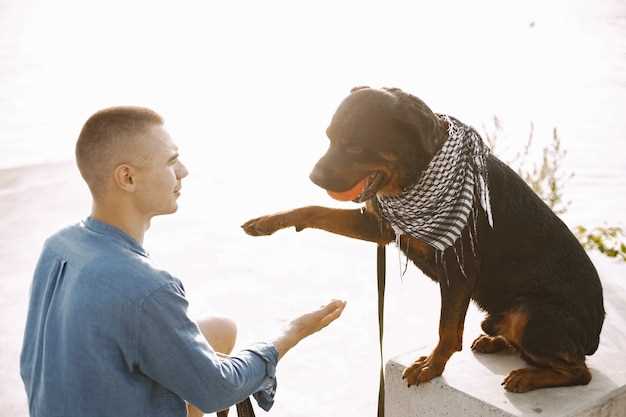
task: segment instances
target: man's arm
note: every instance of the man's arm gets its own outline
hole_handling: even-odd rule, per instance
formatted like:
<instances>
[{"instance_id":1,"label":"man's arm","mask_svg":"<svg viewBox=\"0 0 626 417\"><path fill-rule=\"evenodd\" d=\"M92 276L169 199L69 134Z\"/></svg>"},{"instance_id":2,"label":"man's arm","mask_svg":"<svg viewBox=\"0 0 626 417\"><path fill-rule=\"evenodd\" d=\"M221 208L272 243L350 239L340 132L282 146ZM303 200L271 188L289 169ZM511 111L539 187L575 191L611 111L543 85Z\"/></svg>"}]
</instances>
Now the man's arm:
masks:
<instances>
[{"instance_id":1,"label":"man's arm","mask_svg":"<svg viewBox=\"0 0 626 417\"><path fill-rule=\"evenodd\" d=\"M137 333L136 366L143 373L207 413L226 408L244 399L253 393L263 408L271 407L276 384L274 372L278 359L305 337L321 329L340 315L345 303L337 302L292 321L273 343L260 343L227 358L219 357L200 334L196 325L187 315L187 302L181 289L173 283L160 288L144 299L138 308L136 324Z\"/></svg>"}]
</instances>

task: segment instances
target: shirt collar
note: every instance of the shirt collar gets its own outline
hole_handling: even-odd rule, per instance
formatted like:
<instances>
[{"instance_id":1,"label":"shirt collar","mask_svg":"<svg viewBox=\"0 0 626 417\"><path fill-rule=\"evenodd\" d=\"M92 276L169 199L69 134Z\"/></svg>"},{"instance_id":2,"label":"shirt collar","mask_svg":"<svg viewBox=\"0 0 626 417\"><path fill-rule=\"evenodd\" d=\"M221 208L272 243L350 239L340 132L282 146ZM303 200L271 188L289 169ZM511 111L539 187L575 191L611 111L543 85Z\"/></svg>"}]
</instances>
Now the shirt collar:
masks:
<instances>
[{"instance_id":1,"label":"shirt collar","mask_svg":"<svg viewBox=\"0 0 626 417\"><path fill-rule=\"evenodd\" d=\"M93 218L90 216L82 222L85 227L95 232L112 238L127 248L143 256L147 257L149 256L147 252L135 239L120 229L116 227Z\"/></svg>"}]
</instances>

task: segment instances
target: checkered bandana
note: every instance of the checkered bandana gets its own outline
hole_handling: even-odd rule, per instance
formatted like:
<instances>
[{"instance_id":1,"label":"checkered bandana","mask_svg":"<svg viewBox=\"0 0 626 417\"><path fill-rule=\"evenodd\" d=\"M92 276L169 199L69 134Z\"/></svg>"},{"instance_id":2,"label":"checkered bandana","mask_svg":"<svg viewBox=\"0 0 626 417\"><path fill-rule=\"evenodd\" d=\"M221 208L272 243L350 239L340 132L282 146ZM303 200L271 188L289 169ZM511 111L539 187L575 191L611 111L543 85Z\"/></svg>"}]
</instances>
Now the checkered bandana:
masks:
<instances>
[{"instance_id":1,"label":"checkered bandana","mask_svg":"<svg viewBox=\"0 0 626 417\"><path fill-rule=\"evenodd\" d=\"M390 222L398 237L404 233L433 247L444 266L443 257L447 249L452 247L457 257L459 267L464 276L462 256L459 260L455 244L468 224L469 216L473 216L474 231L469 230L471 245L475 256L474 241L476 237L476 198L487 214L489 224L493 226L491 213L486 162L489 150L475 130L452 117L445 115L437 115L440 119L448 123L448 138L441 148L431 161L416 183L397 196L389 197L377 197L383 218Z\"/></svg>"}]
</instances>

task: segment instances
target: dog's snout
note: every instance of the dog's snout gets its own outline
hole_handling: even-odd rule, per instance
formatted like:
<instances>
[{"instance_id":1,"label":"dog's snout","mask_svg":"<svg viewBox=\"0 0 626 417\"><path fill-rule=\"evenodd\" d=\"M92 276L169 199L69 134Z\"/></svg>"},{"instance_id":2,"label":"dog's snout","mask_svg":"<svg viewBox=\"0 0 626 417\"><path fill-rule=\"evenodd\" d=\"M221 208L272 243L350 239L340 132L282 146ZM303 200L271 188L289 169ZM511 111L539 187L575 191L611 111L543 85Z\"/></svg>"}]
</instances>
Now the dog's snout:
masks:
<instances>
[{"instance_id":1,"label":"dog's snout","mask_svg":"<svg viewBox=\"0 0 626 417\"><path fill-rule=\"evenodd\" d=\"M325 183L325 179L326 177L320 172L321 170L317 168L317 165L310 174L309 177L312 182L317 185L323 188L323 184Z\"/></svg>"}]
</instances>

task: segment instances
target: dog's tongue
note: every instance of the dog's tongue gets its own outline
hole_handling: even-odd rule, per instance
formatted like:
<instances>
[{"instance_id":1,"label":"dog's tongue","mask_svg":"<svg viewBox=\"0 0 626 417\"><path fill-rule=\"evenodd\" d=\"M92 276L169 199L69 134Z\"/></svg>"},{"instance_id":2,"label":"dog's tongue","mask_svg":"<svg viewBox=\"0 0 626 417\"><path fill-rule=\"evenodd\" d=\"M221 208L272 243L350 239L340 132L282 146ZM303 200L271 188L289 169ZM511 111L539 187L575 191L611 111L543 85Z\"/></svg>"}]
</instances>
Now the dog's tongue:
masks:
<instances>
[{"instance_id":1,"label":"dog's tongue","mask_svg":"<svg viewBox=\"0 0 626 417\"><path fill-rule=\"evenodd\" d=\"M365 189L368 181L368 177L365 177L352 188L346 191L341 192L327 191L330 196L335 199L341 201L351 201L357 198Z\"/></svg>"}]
</instances>

